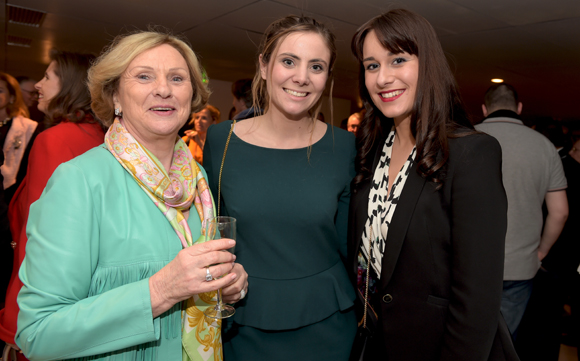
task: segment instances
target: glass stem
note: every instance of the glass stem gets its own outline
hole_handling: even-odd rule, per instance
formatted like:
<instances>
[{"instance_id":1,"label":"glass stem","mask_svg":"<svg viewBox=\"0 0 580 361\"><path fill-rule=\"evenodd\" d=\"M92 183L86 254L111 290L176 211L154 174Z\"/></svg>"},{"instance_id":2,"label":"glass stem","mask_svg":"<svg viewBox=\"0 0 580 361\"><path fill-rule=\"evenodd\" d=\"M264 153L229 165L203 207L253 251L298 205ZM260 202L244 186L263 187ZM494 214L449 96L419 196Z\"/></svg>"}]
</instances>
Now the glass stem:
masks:
<instances>
[{"instance_id":1,"label":"glass stem","mask_svg":"<svg viewBox=\"0 0 580 361\"><path fill-rule=\"evenodd\" d=\"M222 296L222 292L221 288L217 290L217 303L215 307L216 310L222 310L223 308Z\"/></svg>"}]
</instances>

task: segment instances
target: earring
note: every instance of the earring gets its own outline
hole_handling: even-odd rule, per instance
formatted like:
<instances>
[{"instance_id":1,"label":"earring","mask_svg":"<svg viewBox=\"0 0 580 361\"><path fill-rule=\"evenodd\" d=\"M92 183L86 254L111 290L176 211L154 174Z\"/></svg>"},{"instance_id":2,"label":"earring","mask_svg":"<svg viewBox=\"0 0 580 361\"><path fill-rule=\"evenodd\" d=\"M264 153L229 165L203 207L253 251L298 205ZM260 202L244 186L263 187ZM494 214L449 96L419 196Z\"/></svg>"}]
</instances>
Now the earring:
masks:
<instances>
[{"instance_id":1,"label":"earring","mask_svg":"<svg viewBox=\"0 0 580 361\"><path fill-rule=\"evenodd\" d=\"M121 117L122 117L122 111L120 109L116 108L115 107L114 113L116 116Z\"/></svg>"}]
</instances>

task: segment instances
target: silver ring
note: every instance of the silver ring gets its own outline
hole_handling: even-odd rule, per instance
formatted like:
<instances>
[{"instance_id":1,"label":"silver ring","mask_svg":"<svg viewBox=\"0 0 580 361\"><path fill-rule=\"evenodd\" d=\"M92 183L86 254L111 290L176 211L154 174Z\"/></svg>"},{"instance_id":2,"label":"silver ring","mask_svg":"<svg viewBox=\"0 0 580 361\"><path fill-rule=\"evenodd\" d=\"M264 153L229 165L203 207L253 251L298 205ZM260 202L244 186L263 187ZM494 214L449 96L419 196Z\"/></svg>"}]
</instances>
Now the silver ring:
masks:
<instances>
[{"instance_id":1,"label":"silver ring","mask_svg":"<svg viewBox=\"0 0 580 361\"><path fill-rule=\"evenodd\" d=\"M205 279L208 283L209 282L213 280L213 278L209 270L209 267L206 268L206 274Z\"/></svg>"},{"instance_id":2,"label":"silver ring","mask_svg":"<svg viewBox=\"0 0 580 361\"><path fill-rule=\"evenodd\" d=\"M241 297L240 295L240 300L244 299L247 293L243 288L240 293Z\"/></svg>"}]
</instances>

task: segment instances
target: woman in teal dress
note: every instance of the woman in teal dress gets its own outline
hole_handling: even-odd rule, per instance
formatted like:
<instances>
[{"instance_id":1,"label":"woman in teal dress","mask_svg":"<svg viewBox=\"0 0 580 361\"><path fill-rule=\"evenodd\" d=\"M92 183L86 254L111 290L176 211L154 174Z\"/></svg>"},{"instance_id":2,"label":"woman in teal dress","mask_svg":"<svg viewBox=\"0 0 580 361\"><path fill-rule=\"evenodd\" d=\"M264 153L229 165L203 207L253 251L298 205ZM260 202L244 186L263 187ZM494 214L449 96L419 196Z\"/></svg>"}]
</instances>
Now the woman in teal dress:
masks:
<instances>
[{"instance_id":1,"label":"woman in teal dress","mask_svg":"<svg viewBox=\"0 0 580 361\"><path fill-rule=\"evenodd\" d=\"M327 28L311 18L290 16L270 24L261 45L254 85L255 109L264 104L264 115L234 123L221 176L221 214L237 218L237 261L243 264L249 276L250 289L245 298L237 304L236 313L224 329L224 357L227 361L250 360L347 360L356 328L356 320L352 310L354 295L343 261L346 254L347 213L350 195L349 185L354 173L355 148L353 135L316 120L326 84L330 82L336 55L333 36ZM232 121L210 126L204 151L204 160L213 193L218 193L220 168Z\"/></svg>"},{"instance_id":2,"label":"woman in teal dress","mask_svg":"<svg viewBox=\"0 0 580 361\"><path fill-rule=\"evenodd\" d=\"M186 145L178 136L178 131L194 111L203 107L208 97L195 54L184 42L172 36L153 32L143 32L119 38L97 61L89 71L89 85L94 113L109 129L105 137L105 143L58 167L49 181L40 199L31 206L27 230L28 239L27 252L19 274L24 285L17 298L20 306L16 343L30 360L80 359L85 360L157 360L161 361L222 359L220 324L207 322L201 312L213 302L214 291L224 286L224 301L236 302L247 285L247 275L231 254L219 251L232 247L235 241L222 239L203 243L202 222L214 215L214 207L204 171L193 159ZM211 279L229 273L223 279Z\"/></svg>"}]
</instances>

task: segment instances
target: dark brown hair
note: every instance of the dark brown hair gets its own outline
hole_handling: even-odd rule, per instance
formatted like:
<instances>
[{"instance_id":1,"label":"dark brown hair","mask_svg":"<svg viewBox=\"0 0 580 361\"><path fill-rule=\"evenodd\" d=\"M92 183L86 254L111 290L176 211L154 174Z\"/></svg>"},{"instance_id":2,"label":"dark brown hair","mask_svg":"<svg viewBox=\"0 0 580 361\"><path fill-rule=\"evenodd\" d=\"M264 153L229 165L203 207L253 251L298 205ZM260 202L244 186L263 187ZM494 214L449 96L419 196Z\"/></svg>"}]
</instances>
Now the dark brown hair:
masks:
<instances>
[{"instance_id":1,"label":"dark brown hair","mask_svg":"<svg viewBox=\"0 0 580 361\"><path fill-rule=\"evenodd\" d=\"M332 74L337 54L334 34L324 25L312 18L303 16L290 15L271 23L266 30L258 52L262 57L261 59L263 64L269 64L271 57L277 50L280 43L289 35L296 32L311 32L320 35L324 40L330 52L330 61L328 65L328 78L330 85L331 119L332 117L332 98L333 78ZM257 70L252 85L253 103L254 109L260 109L263 107L265 113L268 109L269 97L267 90L266 82L261 76L260 58L257 59ZM313 121L315 121L322 104L322 96L310 111Z\"/></svg>"},{"instance_id":2,"label":"dark brown hair","mask_svg":"<svg viewBox=\"0 0 580 361\"><path fill-rule=\"evenodd\" d=\"M445 166L449 155L448 138L458 137L470 133L471 126L461 99L457 85L434 29L425 18L408 10L396 9L373 18L359 28L352 39L352 51L359 61L359 92L367 113L360 124L357 139L357 157L356 161L357 173L355 184L372 177L374 151L378 141L390 130L393 121L386 118L373 103L365 84L365 71L363 63L363 44L369 32L374 31L383 47L394 54L405 52L418 57L419 71L416 95L411 116L411 131L416 140L417 153L416 157L417 173L440 186L445 178Z\"/></svg>"},{"instance_id":3,"label":"dark brown hair","mask_svg":"<svg viewBox=\"0 0 580 361\"><path fill-rule=\"evenodd\" d=\"M6 107L7 114L9 117L22 116L28 118L29 116L29 112L27 107L23 100L21 90L18 82L15 78L10 75L6 73L0 72L0 81L4 81L8 89L9 94L9 98L12 97L12 100L10 100Z\"/></svg>"},{"instance_id":4,"label":"dark brown hair","mask_svg":"<svg viewBox=\"0 0 580 361\"><path fill-rule=\"evenodd\" d=\"M236 99L243 100L246 107L248 108L252 107L253 100L252 93L252 79L242 79L235 81L232 85L232 94Z\"/></svg>"},{"instance_id":5,"label":"dark brown hair","mask_svg":"<svg viewBox=\"0 0 580 361\"><path fill-rule=\"evenodd\" d=\"M66 119L71 122L94 122L94 117L90 107L91 99L87 84L87 73L91 62L96 58L92 55L53 50L50 55L51 60L56 63L55 75L59 78L61 89L50 101L47 107L46 116L46 126L49 127L57 124Z\"/></svg>"}]
</instances>

